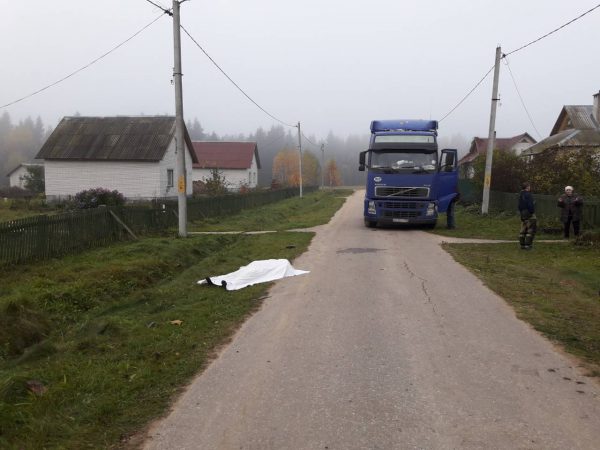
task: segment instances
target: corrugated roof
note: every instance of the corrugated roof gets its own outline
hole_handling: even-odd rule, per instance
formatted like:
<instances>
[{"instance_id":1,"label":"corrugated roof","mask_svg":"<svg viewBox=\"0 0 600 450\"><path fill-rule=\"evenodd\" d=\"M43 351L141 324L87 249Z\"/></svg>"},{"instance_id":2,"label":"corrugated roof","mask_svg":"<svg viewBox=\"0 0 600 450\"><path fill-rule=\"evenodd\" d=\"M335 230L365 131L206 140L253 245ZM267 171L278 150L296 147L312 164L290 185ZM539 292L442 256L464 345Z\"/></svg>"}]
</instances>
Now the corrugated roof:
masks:
<instances>
[{"instance_id":1,"label":"corrugated roof","mask_svg":"<svg viewBox=\"0 0 600 450\"><path fill-rule=\"evenodd\" d=\"M471 162L479 156L487 152L488 138L475 137L472 142L469 152L459 161L458 165ZM534 143L537 141L527 133L522 133L522 134L508 138L495 138L494 143L495 149L503 151L511 150L515 145L524 140Z\"/></svg>"},{"instance_id":2,"label":"corrugated roof","mask_svg":"<svg viewBox=\"0 0 600 450\"><path fill-rule=\"evenodd\" d=\"M42 147L36 157L42 159L122 161L159 161L163 158L166 151L175 134L175 116L119 116L117 117L64 117ZM185 138L193 161L197 162L187 130L184 130Z\"/></svg>"},{"instance_id":3,"label":"corrugated roof","mask_svg":"<svg viewBox=\"0 0 600 450\"><path fill-rule=\"evenodd\" d=\"M599 126L593 117L593 105L565 105L561 111L556 121L550 134L554 135L558 133L561 126L565 119L568 118L568 129L577 129L581 130L592 129L597 129Z\"/></svg>"},{"instance_id":4,"label":"corrugated roof","mask_svg":"<svg viewBox=\"0 0 600 450\"><path fill-rule=\"evenodd\" d=\"M538 154L552 148L564 148L568 147L573 148L596 148L600 149L600 129L584 130L568 129L544 139L538 143L530 147L521 154L521 156L528 156Z\"/></svg>"},{"instance_id":5,"label":"corrugated roof","mask_svg":"<svg viewBox=\"0 0 600 450\"><path fill-rule=\"evenodd\" d=\"M193 165L193 168L202 169L248 169L251 167L253 156L256 156L257 166L260 170L260 162L256 142L230 142L221 141L217 142L193 142L193 146L198 162Z\"/></svg>"}]
</instances>

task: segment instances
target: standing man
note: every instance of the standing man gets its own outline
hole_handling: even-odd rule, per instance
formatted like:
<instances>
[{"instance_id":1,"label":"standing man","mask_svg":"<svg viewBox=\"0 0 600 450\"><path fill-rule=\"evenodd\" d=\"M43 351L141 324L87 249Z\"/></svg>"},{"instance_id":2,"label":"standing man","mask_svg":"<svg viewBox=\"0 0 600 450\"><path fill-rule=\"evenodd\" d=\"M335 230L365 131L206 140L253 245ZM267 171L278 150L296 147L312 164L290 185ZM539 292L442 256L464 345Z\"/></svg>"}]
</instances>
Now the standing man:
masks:
<instances>
[{"instance_id":1,"label":"standing man","mask_svg":"<svg viewBox=\"0 0 600 450\"><path fill-rule=\"evenodd\" d=\"M583 203L583 199L578 194L574 193L574 190L572 186L565 186L565 192L558 200L557 206L561 208L560 217L561 222L564 224L564 238L568 240L570 232L570 226L572 222L575 237L579 236L580 230L580 225Z\"/></svg>"},{"instance_id":2,"label":"standing man","mask_svg":"<svg viewBox=\"0 0 600 450\"><path fill-rule=\"evenodd\" d=\"M531 250L537 226L537 219L535 215L535 203L531 191L531 187L529 182L524 182L522 185L522 189L519 195L518 208L521 219L521 228L519 238L521 249L526 250Z\"/></svg>"}]
</instances>

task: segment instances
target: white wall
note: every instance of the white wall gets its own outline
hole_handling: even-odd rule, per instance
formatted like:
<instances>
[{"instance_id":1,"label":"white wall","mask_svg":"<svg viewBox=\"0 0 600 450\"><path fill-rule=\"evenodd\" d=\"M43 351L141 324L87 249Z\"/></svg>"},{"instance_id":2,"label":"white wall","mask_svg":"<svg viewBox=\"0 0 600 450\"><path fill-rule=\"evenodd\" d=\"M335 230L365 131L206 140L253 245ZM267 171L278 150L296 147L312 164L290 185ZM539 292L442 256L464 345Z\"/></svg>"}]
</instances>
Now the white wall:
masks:
<instances>
[{"instance_id":1,"label":"white wall","mask_svg":"<svg viewBox=\"0 0 600 450\"><path fill-rule=\"evenodd\" d=\"M177 196L177 178L175 144L173 139L162 161L158 162L94 161L45 160L45 169L46 196L51 199L71 196L83 190L100 187L121 192L128 200L171 197ZM192 195L192 161L186 145L187 194ZM167 190L167 169L174 169L174 187Z\"/></svg>"},{"instance_id":2,"label":"white wall","mask_svg":"<svg viewBox=\"0 0 600 450\"><path fill-rule=\"evenodd\" d=\"M236 190L240 189L242 185L246 185L251 188L257 187L258 174L257 173L258 170L255 156L253 156L251 167L248 169L218 169L224 177L227 184L228 189L232 190ZM194 181L200 181L212 178L211 169L193 169L193 174L192 176Z\"/></svg>"},{"instance_id":3,"label":"white wall","mask_svg":"<svg viewBox=\"0 0 600 450\"><path fill-rule=\"evenodd\" d=\"M10 187L15 187L24 188L24 182L23 177L27 172L27 170L25 166L21 165L21 166L12 172L9 178L9 183Z\"/></svg>"}]
</instances>

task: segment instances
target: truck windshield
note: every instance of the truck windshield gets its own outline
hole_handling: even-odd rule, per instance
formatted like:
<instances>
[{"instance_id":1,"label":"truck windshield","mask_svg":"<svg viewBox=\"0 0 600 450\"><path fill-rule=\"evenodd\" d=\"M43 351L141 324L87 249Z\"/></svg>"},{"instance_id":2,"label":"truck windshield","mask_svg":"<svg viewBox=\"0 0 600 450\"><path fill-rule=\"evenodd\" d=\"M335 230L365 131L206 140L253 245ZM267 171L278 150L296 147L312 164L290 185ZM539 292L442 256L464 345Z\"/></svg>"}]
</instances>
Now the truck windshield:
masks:
<instances>
[{"instance_id":1,"label":"truck windshield","mask_svg":"<svg viewBox=\"0 0 600 450\"><path fill-rule=\"evenodd\" d=\"M407 171L419 173L427 173L435 170L437 163L436 153L430 152L410 152L388 151L383 150L381 151L371 151L370 169L385 171Z\"/></svg>"}]
</instances>

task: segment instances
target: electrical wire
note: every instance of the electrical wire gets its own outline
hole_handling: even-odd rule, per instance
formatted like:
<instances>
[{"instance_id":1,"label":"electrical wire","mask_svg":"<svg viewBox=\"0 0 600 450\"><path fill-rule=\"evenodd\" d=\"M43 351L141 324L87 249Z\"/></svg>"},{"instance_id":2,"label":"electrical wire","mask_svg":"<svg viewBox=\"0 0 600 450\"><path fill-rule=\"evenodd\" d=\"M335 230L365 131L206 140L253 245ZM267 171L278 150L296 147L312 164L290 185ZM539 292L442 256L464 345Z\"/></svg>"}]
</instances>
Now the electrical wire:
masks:
<instances>
[{"instance_id":1,"label":"electrical wire","mask_svg":"<svg viewBox=\"0 0 600 450\"><path fill-rule=\"evenodd\" d=\"M149 3L163 11L163 13L169 15L169 16L173 16L173 14L171 10L164 7L156 3L151 0L145 0Z\"/></svg>"},{"instance_id":2,"label":"electrical wire","mask_svg":"<svg viewBox=\"0 0 600 450\"><path fill-rule=\"evenodd\" d=\"M505 54L507 56L515 53L549 36L583 17L596 9L600 8L600 4L598 4L592 8L581 14L575 18L555 29L536 39L520 47Z\"/></svg>"},{"instance_id":3,"label":"electrical wire","mask_svg":"<svg viewBox=\"0 0 600 450\"><path fill-rule=\"evenodd\" d=\"M475 85L454 107L439 120L439 122L441 122L457 109L477 88L487 77L492 71L494 68L494 64L485 74Z\"/></svg>"},{"instance_id":4,"label":"electrical wire","mask_svg":"<svg viewBox=\"0 0 600 450\"><path fill-rule=\"evenodd\" d=\"M310 144L316 148L319 148L319 146L313 142L307 137L303 134L305 133L301 133L302 137Z\"/></svg>"},{"instance_id":5,"label":"electrical wire","mask_svg":"<svg viewBox=\"0 0 600 450\"><path fill-rule=\"evenodd\" d=\"M535 130L538 136L538 138L542 139L542 135L541 134L538 130L525 104L523 97L522 97L511 69L510 66L508 59L505 54L504 59L510 75L514 85L517 93L520 99L522 105L528 117L531 124Z\"/></svg>"},{"instance_id":6,"label":"electrical wire","mask_svg":"<svg viewBox=\"0 0 600 450\"><path fill-rule=\"evenodd\" d=\"M297 125L292 125L283 121L270 113L249 96L230 76L226 73L204 49L194 38L186 29L182 24L181 28L188 36L194 43L205 55L213 64L234 86L249 100L262 111L270 117L280 123L288 127L297 128Z\"/></svg>"},{"instance_id":7,"label":"electrical wire","mask_svg":"<svg viewBox=\"0 0 600 450\"><path fill-rule=\"evenodd\" d=\"M27 95L6 104L0 106L0 109L13 105L36 95L70 78L80 72L86 69L110 54L118 49L130 41L148 28L160 19L164 15L161 15L132 35L124 41L119 44L92 61L64 77L50 84Z\"/></svg>"}]
</instances>

